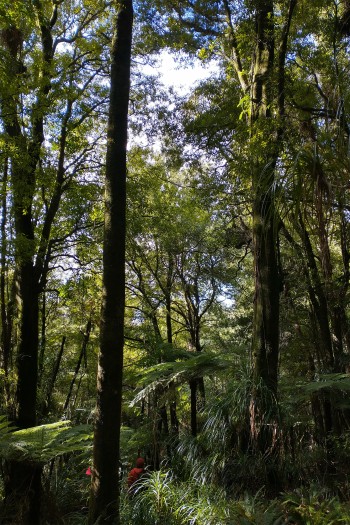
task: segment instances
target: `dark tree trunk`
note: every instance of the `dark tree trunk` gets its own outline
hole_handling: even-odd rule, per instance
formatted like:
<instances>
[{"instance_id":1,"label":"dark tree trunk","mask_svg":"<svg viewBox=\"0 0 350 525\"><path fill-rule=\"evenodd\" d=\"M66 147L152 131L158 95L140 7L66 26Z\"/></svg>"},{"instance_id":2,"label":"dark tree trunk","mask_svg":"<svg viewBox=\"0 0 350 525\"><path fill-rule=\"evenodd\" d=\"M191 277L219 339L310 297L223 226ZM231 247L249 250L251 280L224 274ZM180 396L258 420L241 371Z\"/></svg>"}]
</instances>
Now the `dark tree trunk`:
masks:
<instances>
[{"instance_id":1,"label":"dark tree trunk","mask_svg":"<svg viewBox=\"0 0 350 525\"><path fill-rule=\"evenodd\" d=\"M41 0L34 0L33 4L40 25L42 50L42 82L36 94L32 93L32 97L36 96L33 106L31 125L31 137L22 132L19 116L21 112L20 103L21 93L1 93L1 101L5 133L12 150L17 152L11 159L11 180L13 200L13 213L16 237L15 257L16 261L16 278L18 282L18 295L20 306L17 363L18 378L17 383L17 412L16 423L19 428L34 427L37 423L36 411L37 406L38 360L39 330L39 297L42 287L39 280L45 281L42 257L44 242L40 241L35 265L34 263L36 246L34 228L35 224L32 207L36 186L36 171L40 158L42 145L44 138L44 117L48 108L47 97L50 90L51 66L53 51L51 31L55 21L48 21L43 12ZM9 462L5 490L6 502L17 500L22 523L29 523L33 525L39 522L40 511L41 469L37 464ZM13 82L15 87L22 84L17 81L25 70L19 54L23 41L21 31L14 27L8 27L2 31L2 40L6 53L4 65L6 69L8 83ZM45 225L51 227L53 217L45 218ZM13 518L14 523L19 518L14 511Z\"/></svg>"},{"instance_id":2,"label":"dark tree trunk","mask_svg":"<svg viewBox=\"0 0 350 525\"><path fill-rule=\"evenodd\" d=\"M64 350L66 340L66 336L63 336L59 351L55 361L53 369L50 377L47 384L46 393L46 398L44 401L44 405L41 410L41 416L47 416L51 410L51 406L52 396L56 380L59 370Z\"/></svg>"},{"instance_id":3,"label":"dark tree trunk","mask_svg":"<svg viewBox=\"0 0 350 525\"><path fill-rule=\"evenodd\" d=\"M5 121L5 129L10 140L19 150L22 162L18 163L17 159L12 159L11 180L13 192L13 202L16 237L17 241L16 248L16 275L18 286L20 305L19 336L17 359L17 412L16 423L19 428L26 428L35 426L37 422L36 415L38 366L39 320L39 292L34 265L34 233L32 211L32 202L35 183L35 171L40 145L40 138L34 134L33 141L30 146L22 135L18 119ZM40 469L35 465L17 462L8 462L8 475L5 481L5 506L14 501L18 501L18 507L13 513L14 522L18 521L19 512L23 523L39 524L40 506L36 505L40 502ZM12 115L15 110L16 105L10 101L4 100L3 105ZM21 476L21 467L23 468L21 484L17 486L17 481ZM39 492L34 495L29 496L33 487Z\"/></svg>"},{"instance_id":4,"label":"dark tree trunk","mask_svg":"<svg viewBox=\"0 0 350 525\"><path fill-rule=\"evenodd\" d=\"M209 307L214 298L214 291L210 300L202 312L200 309L200 299L197 279L194 279L194 284L191 286L187 283L183 275L181 275L184 287L184 292L187 310L186 315L187 322L190 339L190 346L196 353L200 353L202 351L202 347L200 338L201 334L201 321L202 317ZM190 395L190 414L191 434L195 437L198 432L198 423L197 418L198 412L204 409L205 403L205 387L203 377L194 377L189 381Z\"/></svg>"},{"instance_id":5,"label":"dark tree trunk","mask_svg":"<svg viewBox=\"0 0 350 525\"><path fill-rule=\"evenodd\" d=\"M165 290L166 318L166 323L167 343L171 346L173 343L173 335L171 311L172 311L172 289L174 277L174 262L172 254L168 252L168 261L167 278ZM169 383L169 392L170 396L169 403L170 427L171 436L175 441L178 436L179 428L179 424L177 414L176 394L176 390L174 382Z\"/></svg>"},{"instance_id":6,"label":"dark tree trunk","mask_svg":"<svg viewBox=\"0 0 350 525\"><path fill-rule=\"evenodd\" d=\"M41 330L40 349L38 361L38 388L40 388L41 384L42 377L44 365L45 352L46 346L46 292L44 288L42 295L41 310Z\"/></svg>"},{"instance_id":7,"label":"dark tree trunk","mask_svg":"<svg viewBox=\"0 0 350 525\"><path fill-rule=\"evenodd\" d=\"M280 277L277 246L277 224L275 204L275 168L279 152L283 128L276 129L276 137L271 136L269 145L260 145L258 137L259 133L272 131L272 123L271 106L273 101L274 81L274 6L272 0L261 0L257 2L256 15L256 43L253 66L253 78L251 90L251 140L254 145L252 171L253 209L253 246L255 281L255 288L252 347L254 382L250 406L251 443L264 452L272 445L272 434L270 430L274 424L273 408L277 394L279 347L279 311ZM283 71L286 51L279 56L278 88L279 92L279 112L282 121L284 107L284 78ZM266 414L270 414L268 422L266 419ZM285 44L287 37L283 36Z\"/></svg>"},{"instance_id":8,"label":"dark tree trunk","mask_svg":"<svg viewBox=\"0 0 350 525\"><path fill-rule=\"evenodd\" d=\"M17 156L11 159L11 181L13 197L13 212L16 236L16 250L15 255L17 268L16 275L18 286L20 305L19 342L18 347L17 366L18 370L17 397L18 408L17 425L21 428L30 427L36 425L36 399L38 347L38 322L39 316L38 289L34 267L34 230L32 212L32 204L35 187L35 174L42 138L40 131L40 123L33 123L33 137L31 142L23 135L18 117L18 98L3 94L1 102L4 119L4 126L9 142L17 151ZM3 40L8 53L6 62L8 78L15 82L23 70L23 65L18 57L19 46L15 48L10 44L16 34L17 40L21 41L22 35L16 28L10 28L3 36Z\"/></svg>"},{"instance_id":9,"label":"dark tree trunk","mask_svg":"<svg viewBox=\"0 0 350 525\"><path fill-rule=\"evenodd\" d=\"M177 415L176 401L170 401L170 422L171 434L173 438L177 438L179 433L179 423ZM174 396L176 392L175 388L175 385L171 385L170 388Z\"/></svg>"},{"instance_id":10,"label":"dark tree trunk","mask_svg":"<svg viewBox=\"0 0 350 525\"><path fill-rule=\"evenodd\" d=\"M259 145L258 134L265 130L264 138L273 128L271 110L274 94L274 63L275 59L274 22L274 2L270 0L258 0L256 11L256 45L253 66L253 78L251 90L251 138L254 143L255 159L252 170L253 206L253 236L255 279L254 319L253 324L252 347L255 387L257 393L259 383L268 389L272 398L277 395L279 347L279 312L280 274L278 261L277 238L278 224L275 206L275 169L282 144L285 124L284 122L285 112L284 102L285 98L285 64L290 26L297 0L290 0L286 21L283 28L279 48L277 75L278 107L279 123L276 129L276 136L271 136L269 145ZM257 417L260 410L258 406L252 406L253 412ZM255 426L253 415L252 428Z\"/></svg>"},{"instance_id":11,"label":"dark tree trunk","mask_svg":"<svg viewBox=\"0 0 350 525\"><path fill-rule=\"evenodd\" d=\"M195 378L190 380L189 384L190 390L190 417L191 433L193 437L197 436L198 427L197 429L197 379Z\"/></svg>"},{"instance_id":12,"label":"dark tree trunk","mask_svg":"<svg viewBox=\"0 0 350 525\"><path fill-rule=\"evenodd\" d=\"M126 161L128 110L130 83L130 72L133 12L132 0L122 0L118 4L114 37L111 52L111 83L109 117L107 137L104 244L103 249L103 296L101 313L100 344L97 385L97 405L94 438L91 501L89 522L111 523L119 525L120 521L119 506L119 477L118 473L120 440L124 330L125 288L125 247L126 225Z\"/></svg>"},{"instance_id":13,"label":"dark tree trunk","mask_svg":"<svg viewBox=\"0 0 350 525\"><path fill-rule=\"evenodd\" d=\"M167 340L168 344L172 345L173 341L172 322L171 316L172 304L172 299L171 295L174 276L174 263L173 258L171 252L168 255L168 260L167 277L166 284L164 292L165 293L166 315Z\"/></svg>"},{"instance_id":14,"label":"dark tree trunk","mask_svg":"<svg viewBox=\"0 0 350 525\"><path fill-rule=\"evenodd\" d=\"M63 409L64 413L66 411L69 405L70 400L72 396L74 386L79 373L79 372L83 358L86 362L86 356L87 346L89 341L92 325L91 316L87 323L86 329L83 338L82 346L79 355L75 370L70 386L65 403Z\"/></svg>"},{"instance_id":15,"label":"dark tree trunk","mask_svg":"<svg viewBox=\"0 0 350 525\"><path fill-rule=\"evenodd\" d=\"M253 336L253 350L255 383L260 381L275 393L277 392L277 375L279 332L279 278L276 243L277 222L275 217L274 190L274 172L276 161L276 152L270 148L270 152L260 151L256 157L252 175L253 195L253 232L255 275L255 290ZM260 125L271 119L270 108L272 101L272 81L274 57L274 35L273 4L271 0L260 1L256 16L256 32L257 42L255 54L254 73L251 97L252 101L251 114L252 139L254 139Z\"/></svg>"},{"instance_id":16,"label":"dark tree trunk","mask_svg":"<svg viewBox=\"0 0 350 525\"><path fill-rule=\"evenodd\" d=\"M309 292L312 305L320 336L319 338L320 348L320 357L326 370L329 372L333 371L334 359L331 330L330 329L330 320L328 304L321 278L318 269L310 238L305 226L302 216L299 216L300 232L308 262L310 278L310 285Z\"/></svg>"},{"instance_id":17,"label":"dark tree trunk","mask_svg":"<svg viewBox=\"0 0 350 525\"><path fill-rule=\"evenodd\" d=\"M22 311L20 327L20 332L21 336L19 345L17 361L18 376L17 389L18 414L17 419L17 425L21 428L28 428L36 425L36 410L38 367L38 355L39 333L38 329L39 315L39 310L37 286L35 279L32 262L21 263L18 274L20 294L22 301Z\"/></svg>"}]
</instances>

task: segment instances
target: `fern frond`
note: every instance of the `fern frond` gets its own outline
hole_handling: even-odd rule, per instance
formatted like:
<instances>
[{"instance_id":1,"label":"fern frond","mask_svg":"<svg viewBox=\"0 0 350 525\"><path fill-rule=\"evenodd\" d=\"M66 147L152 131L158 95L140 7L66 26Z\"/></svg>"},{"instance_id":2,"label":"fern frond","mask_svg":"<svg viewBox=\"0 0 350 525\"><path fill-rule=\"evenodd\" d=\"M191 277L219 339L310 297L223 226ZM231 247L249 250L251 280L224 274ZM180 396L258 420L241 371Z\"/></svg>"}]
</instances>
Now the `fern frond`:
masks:
<instances>
[{"instance_id":1,"label":"fern frond","mask_svg":"<svg viewBox=\"0 0 350 525\"><path fill-rule=\"evenodd\" d=\"M0 442L4 439L15 430L15 426L14 426L13 422L9 421L7 417L3 415L4 416L0 416Z\"/></svg>"},{"instance_id":2,"label":"fern frond","mask_svg":"<svg viewBox=\"0 0 350 525\"><path fill-rule=\"evenodd\" d=\"M92 439L92 431L90 425L71 426L70 421L61 421L53 423L14 431L6 432L6 426L4 433L0 430L0 457L7 459L26 460L43 463L47 462L55 457L74 451L79 451L91 445Z\"/></svg>"},{"instance_id":3,"label":"fern frond","mask_svg":"<svg viewBox=\"0 0 350 525\"><path fill-rule=\"evenodd\" d=\"M191 354L191 357L185 361L160 363L147 369L139 378L140 383L147 384L135 397L130 404L132 407L145 398L159 386L167 387L172 382L182 383L194 378L202 377L210 375L216 375L221 372L230 369L234 364L229 354L217 354L206 352L202 352L195 355Z\"/></svg>"}]
</instances>

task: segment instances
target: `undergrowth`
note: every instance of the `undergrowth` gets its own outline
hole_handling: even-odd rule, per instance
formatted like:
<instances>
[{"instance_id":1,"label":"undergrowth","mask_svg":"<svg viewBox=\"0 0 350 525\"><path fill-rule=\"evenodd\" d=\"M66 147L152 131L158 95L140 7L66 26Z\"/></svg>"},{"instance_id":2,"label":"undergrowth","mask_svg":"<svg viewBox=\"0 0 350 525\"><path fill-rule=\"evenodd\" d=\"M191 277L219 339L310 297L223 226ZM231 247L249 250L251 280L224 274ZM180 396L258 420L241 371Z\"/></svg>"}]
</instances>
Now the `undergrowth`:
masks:
<instances>
[{"instance_id":1,"label":"undergrowth","mask_svg":"<svg viewBox=\"0 0 350 525\"><path fill-rule=\"evenodd\" d=\"M140 483L137 494L131 498L123 491L121 511L122 525L277 525L333 525L350 524L350 504L341 502L338 498L315 488L301 489L282 494L277 498L267 501L263 488L254 496L248 494L238 499L228 497L224 490L208 484L199 484L194 481L180 482L169 472L158 471L151 474L149 478Z\"/></svg>"}]
</instances>

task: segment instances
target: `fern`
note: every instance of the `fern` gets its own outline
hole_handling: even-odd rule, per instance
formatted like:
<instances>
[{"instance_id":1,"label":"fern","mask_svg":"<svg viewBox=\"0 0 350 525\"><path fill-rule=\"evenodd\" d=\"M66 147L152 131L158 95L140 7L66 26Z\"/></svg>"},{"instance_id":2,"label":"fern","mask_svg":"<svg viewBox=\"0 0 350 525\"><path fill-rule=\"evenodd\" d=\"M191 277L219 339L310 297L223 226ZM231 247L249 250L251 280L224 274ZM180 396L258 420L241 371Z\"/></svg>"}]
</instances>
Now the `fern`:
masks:
<instances>
[{"instance_id":1,"label":"fern","mask_svg":"<svg viewBox=\"0 0 350 525\"><path fill-rule=\"evenodd\" d=\"M335 397L338 403L338 408L349 408L350 404L348 398L348 394L350 390L350 374L334 373L331 374L321 374L316 380L304 382L299 382L296 384L292 385L288 382L281 382L281 390L291 399L293 399L293 403L301 403L308 402L313 394L325 392L332 393Z\"/></svg>"},{"instance_id":2,"label":"fern","mask_svg":"<svg viewBox=\"0 0 350 525\"><path fill-rule=\"evenodd\" d=\"M70 421L62 421L21 430L13 430L13 426L4 418L0 419L0 457L5 459L35 461L33 462L45 463L58 456L71 452L80 451L91 445L92 441L92 434L91 427L87 425L71 426Z\"/></svg>"},{"instance_id":3,"label":"fern","mask_svg":"<svg viewBox=\"0 0 350 525\"><path fill-rule=\"evenodd\" d=\"M7 438L6 437L13 432L15 428L14 425L11 421L10 422L6 416L0 416L0 445L2 441L2 440Z\"/></svg>"},{"instance_id":4,"label":"fern","mask_svg":"<svg viewBox=\"0 0 350 525\"><path fill-rule=\"evenodd\" d=\"M192 353L187 353L190 357L185 361L177 362L177 361L162 363L148 368L143 374L139 376L139 382L147 385L135 397L129 405L134 406L140 401L145 398L159 386L167 387L171 382L183 383L193 378L209 375L216 375L233 367L232 355L226 354L217 354L206 352L202 352L195 355Z\"/></svg>"}]
</instances>

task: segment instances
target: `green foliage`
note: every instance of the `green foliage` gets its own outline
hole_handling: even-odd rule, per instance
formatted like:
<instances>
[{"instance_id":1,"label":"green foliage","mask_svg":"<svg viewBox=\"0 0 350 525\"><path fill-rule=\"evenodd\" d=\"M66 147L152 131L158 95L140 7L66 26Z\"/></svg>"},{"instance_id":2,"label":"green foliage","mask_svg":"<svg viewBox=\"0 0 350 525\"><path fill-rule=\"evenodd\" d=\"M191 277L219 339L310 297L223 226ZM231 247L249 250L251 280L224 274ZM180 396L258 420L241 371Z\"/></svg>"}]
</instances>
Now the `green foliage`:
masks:
<instances>
[{"instance_id":1,"label":"green foliage","mask_svg":"<svg viewBox=\"0 0 350 525\"><path fill-rule=\"evenodd\" d=\"M300 389L306 393L312 394L321 390L332 390L342 392L348 392L350 389L350 379L348 374L343 374L339 373L335 374L321 374L317 381L312 381L308 383L300 384Z\"/></svg>"},{"instance_id":2,"label":"green foliage","mask_svg":"<svg viewBox=\"0 0 350 525\"><path fill-rule=\"evenodd\" d=\"M43 520L63 525L86 524L87 520L88 503L91 481L91 477L85 474L87 466L90 461L91 451L72 454L65 458L63 457L51 462L49 467L45 469L43 478L44 498Z\"/></svg>"},{"instance_id":3,"label":"green foliage","mask_svg":"<svg viewBox=\"0 0 350 525\"><path fill-rule=\"evenodd\" d=\"M9 460L14 460L35 462L44 464L53 459L62 455L82 450L91 446L92 434L91 427L87 425L71 426L70 421L62 421L21 430L13 430L12 426L4 416L1 420L0 435L0 457Z\"/></svg>"},{"instance_id":4,"label":"green foliage","mask_svg":"<svg viewBox=\"0 0 350 525\"><path fill-rule=\"evenodd\" d=\"M343 523L348 523L349 510L347 504L342 504L336 497L328 497L317 492L304 493L300 492L285 494L280 498L267 502L262 489L253 496L246 496L240 499L231 499L221 490L216 489L208 483L204 484L198 484L194 477L186 482L181 482L172 476L171 472L159 471L153 473L139 484L139 490L133 498L123 495L122 500L122 519L124 524L146 525L166 523L173 525L279 525L296 523L300 525L337 525Z\"/></svg>"},{"instance_id":5,"label":"green foliage","mask_svg":"<svg viewBox=\"0 0 350 525\"><path fill-rule=\"evenodd\" d=\"M186 382L192 378L202 377L208 375L218 374L223 371L233 366L232 357L228 354L219 355L206 352L202 352L196 355L192 352L183 352L177 353L175 349L173 357L178 357L187 358L186 360L167 362L158 364L148 368L141 373L139 377L139 383L148 385L138 393L132 401L132 405L137 404L141 399L146 398L148 394L156 389L159 385L168 386L171 382L175 381L179 384Z\"/></svg>"},{"instance_id":6,"label":"green foliage","mask_svg":"<svg viewBox=\"0 0 350 525\"><path fill-rule=\"evenodd\" d=\"M245 1L155 1L135 2L135 24L132 107L132 133L135 143L128 153L127 317L124 386L125 402L121 449L122 465L133 460L139 449L148 451L156 444L171 471L153 473L134 501L123 495L123 522L191 525L313 523L318 524L347 523L348 508L334 494L349 497L349 355L349 123L350 108L348 35L344 13L346 1L298 0L291 22L285 66L280 62L290 2L274 2L274 60L271 77L271 119L261 119L251 130L251 86L242 89L242 79L253 76L257 26L255 18L260 2ZM1 44L1 103L9 101L11 118L2 106L2 169L8 156L7 211L0 247L6 252L1 262L10 320L17 324L11 336L12 352L8 371L1 376L3 412L13 405L16 377L15 364L20 310L10 312L19 291L10 292L15 271L14 250L20 259L46 263L35 290L46 288L42 324L43 368L39 393L40 407L47 401L47 390L63 335L68 338L44 425L18 432L4 418L0 420L0 457L43 463L52 495L68 523L84 521L90 482L83 472L90 460L91 428L59 420L78 357L87 320L91 314L94 328L68 411L70 420L91 421L95 394L102 256L103 188L102 183L111 32L114 3L98 0L42 1L43 13L38 13L38 2L1 0L0 5L0 31L20 30L18 64L11 60L3 40ZM274 447L265 454L252 449L249 404L253 388L250 352L256 270L253 266L252 205L255 188L251 181L256 159L262 164L255 182L260 183L270 164L271 152L277 150L273 182L269 181L262 209L273 199L278 215L275 227L278 250L278 279L269 285L278 287L281 308L278 395L272 398L262 384L259 393L265 407L257 434L273 421ZM210 65L215 60L215 71L187 95L162 88L156 75L144 75L139 58L150 65L164 46L189 66L191 55ZM206 400L197 415L199 432L195 440L189 434L190 379L204 378ZM10 181L13 164L26 174L31 161L30 148L40 128L35 123L43 117L43 136L33 181ZM24 207L31 207L34 240L16 232L14 195L17 191ZM40 20L48 23L56 5L57 19L50 29L56 49L50 65L45 63L41 41ZM166 407L168 418L175 403L180 427L177 436L158 435L159 406ZM270 492L256 492L272 477L277 493L291 486L291 493L269 503ZM53 209L50 204L58 188L61 199L47 240L44 228ZM7 117L12 125L17 114L20 136L11 139L4 131ZM193 352L194 318L197 323L201 352ZM311 478L321 484L318 490L309 488ZM329 333L330 347L325 349L325 326ZM286 100L283 115L279 114L282 97ZM167 340L170 318L173 342ZM56 460L51 478L48 463ZM5 385L13 383L10 399ZM322 486L329 486L334 491L324 494ZM328 402L331 417L324 421ZM243 68L237 73L237 55Z\"/></svg>"},{"instance_id":7,"label":"green foliage","mask_svg":"<svg viewBox=\"0 0 350 525\"><path fill-rule=\"evenodd\" d=\"M301 525L339 525L349 523L349 516L350 508L349 504L341 503L338 498L326 493L322 494L319 490L311 487L309 491L299 490L293 493L284 495L283 505L288 511L291 519Z\"/></svg>"}]
</instances>

